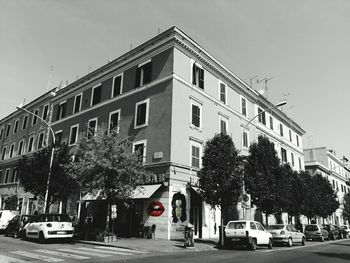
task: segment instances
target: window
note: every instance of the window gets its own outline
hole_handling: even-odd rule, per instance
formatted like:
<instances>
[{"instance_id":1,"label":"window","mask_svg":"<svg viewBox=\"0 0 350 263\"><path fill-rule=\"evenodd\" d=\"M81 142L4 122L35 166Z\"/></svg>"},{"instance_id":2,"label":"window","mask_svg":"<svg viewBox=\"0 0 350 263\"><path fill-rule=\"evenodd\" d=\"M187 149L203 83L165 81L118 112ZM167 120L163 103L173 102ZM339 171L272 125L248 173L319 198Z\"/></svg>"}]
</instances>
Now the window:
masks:
<instances>
[{"instance_id":1,"label":"window","mask_svg":"<svg viewBox=\"0 0 350 263\"><path fill-rule=\"evenodd\" d=\"M14 132L14 134L17 133L19 122L19 120L16 120L14 126L13 134Z\"/></svg>"},{"instance_id":2,"label":"window","mask_svg":"<svg viewBox=\"0 0 350 263\"><path fill-rule=\"evenodd\" d=\"M5 176L4 184L5 183L9 183L10 181L10 169L6 169Z\"/></svg>"},{"instance_id":3,"label":"window","mask_svg":"<svg viewBox=\"0 0 350 263\"><path fill-rule=\"evenodd\" d=\"M148 121L149 103L149 99L136 103L135 108L135 120L134 127L135 129L138 128L144 127L148 125Z\"/></svg>"},{"instance_id":4,"label":"window","mask_svg":"<svg viewBox=\"0 0 350 263\"><path fill-rule=\"evenodd\" d=\"M24 118L22 124L22 130L26 129L28 120L28 115L24 116Z\"/></svg>"},{"instance_id":5,"label":"window","mask_svg":"<svg viewBox=\"0 0 350 263\"><path fill-rule=\"evenodd\" d=\"M200 128L202 127L201 118L201 110L202 106L198 103L194 102L196 101L191 101L191 125L195 127Z\"/></svg>"},{"instance_id":6,"label":"window","mask_svg":"<svg viewBox=\"0 0 350 263\"><path fill-rule=\"evenodd\" d=\"M265 230L261 224L260 223L256 223L256 224L258 231L265 231Z\"/></svg>"},{"instance_id":7,"label":"window","mask_svg":"<svg viewBox=\"0 0 350 263\"><path fill-rule=\"evenodd\" d=\"M36 110L32 113L34 114L32 120L32 126L36 125L37 121L37 117L39 113L39 110Z\"/></svg>"},{"instance_id":8,"label":"window","mask_svg":"<svg viewBox=\"0 0 350 263\"><path fill-rule=\"evenodd\" d=\"M266 125L266 122L265 111L264 111L260 108L258 108L258 121L263 124Z\"/></svg>"},{"instance_id":9,"label":"window","mask_svg":"<svg viewBox=\"0 0 350 263\"><path fill-rule=\"evenodd\" d=\"M69 145L73 145L76 144L76 143L78 139L78 132L79 124L77 124L72 126L71 125L70 134L69 141Z\"/></svg>"},{"instance_id":10,"label":"window","mask_svg":"<svg viewBox=\"0 0 350 263\"><path fill-rule=\"evenodd\" d=\"M100 102L101 102L101 95L102 89L102 85L99 85L97 86L93 88L92 88L91 105L91 106L95 105Z\"/></svg>"},{"instance_id":11,"label":"window","mask_svg":"<svg viewBox=\"0 0 350 263\"><path fill-rule=\"evenodd\" d=\"M273 130L274 128L273 117L271 116L269 117L270 123L270 129Z\"/></svg>"},{"instance_id":12,"label":"window","mask_svg":"<svg viewBox=\"0 0 350 263\"><path fill-rule=\"evenodd\" d=\"M200 150L201 150L199 145L196 145L192 143L191 148L191 166L196 168L200 168Z\"/></svg>"},{"instance_id":13,"label":"window","mask_svg":"<svg viewBox=\"0 0 350 263\"><path fill-rule=\"evenodd\" d=\"M293 168L295 164L294 159L294 155L295 154L291 153L291 158L292 166Z\"/></svg>"},{"instance_id":14,"label":"window","mask_svg":"<svg viewBox=\"0 0 350 263\"><path fill-rule=\"evenodd\" d=\"M16 182L17 176L17 169L15 168L12 170L12 174L10 179L9 182L12 183Z\"/></svg>"},{"instance_id":15,"label":"window","mask_svg":"<svg viewBox=\"0 0 350 263\"><path fill-rule=\"evenodd\" d=\"M152 62L150 59L138 65L137 71L136 74L136 87L140 87L150 82L151 82L152 68Z\"/></svg>"},{"instance_id":16,"label":"window","mask_svg":"<svg viewBox=\"0 0 350 263\"><path fill-rule=\"evenodd\" d=\"M146 161L146 154L147 140L142 140L133 143L133 152L138 154L140 159L140 162L145 163Z\"/></svg>"},{"instance_id":17,"label":"window","mask_svg":"<svg viewBox=\"0 0 350 263\"><path fill-rule=\"evenodd\" d=\"M201 66L195 63L193 63L192 74L192 84L202 89L204 89L204 71Z\"/></svg>"},{"instance_id":18,"label":"window","mask_svg":"<svg viewBox=\"0 0 350 263\"><path fill-rule=\"evenodd\" d=\"M22 139L19 143L18 150L18 155L22 155L23 153L24 146L24 142Z\"/></svg>"},{"instance_id":19,"label":"window","mask_svg":"<svg viewBox=\"0 0 350 263\"><path fill-rule=\"evenodd\" d=\"M292 141L292 133L290 129L289 130L289 139L291 143Z\"/></svg>"},{"instance_id":20,"label":"window","mask_svg":"<svg viewBox=\"0 0 350 263\"><path fill-rule=\"evenodd\" d=\"M28 147L28 152L31 152L33 150L34 140L34 136L32 136L29 138Z\"/></svg>"},{"instance_id":21,"label":"window","mask_svg":"<svg viewBox=\"0 0 350 263\"><path fill-rule=\"evenodd\" d=\"M250 229L255 230L256 230L256 226L254 222L250 222Z\"/></svg>"},{"instance_id":22,"label":"window","mask_svg":"<svg viewBox=\"0 0 350 263\"><path fill-rule=\"evenodd\" d=\"M4 128L2 127L0 130L0 141L2 139L3 135Z\"/></svg>"},{"instance_id":23,"label":"window","mask_svg":"<svg viewBox=\"0 0 350 263\"><path fill-rule=\"evenodd\" d=\"M62 130L58 130L60 131L56 131L55 134L55 141L56 145L61 145L62 141Z\"/></svg>"},{"instance_id":24,"label":"window","mask_svg":"<svg viewBox=\"0 0 350 263\"><path fill-rule=\"evenodd\" d=\"M287 162L287 154L286 149L282 148L281 149L281 154L282 162L285 163Z\"/></svg>"},{"instance_id":25,"label":"window","mask_svg":"<svg viewBox=\"0 0 350 263\"><path fill-rule=\"evenodd\" d=\"M6 159L5 158L6 153L7 149L6 145L4 148L3 146L2 155L2 160Z\"/></svg>"},{"instance_id":26,"label":"window","mask_svg":"<svg viewBox=\"0 0 350 263\"><path fill-rule=\"evenodd\" d=\"M220 133L225 134L229 133L228 132L228 120L225 118L220 116L219 121L220 119Z\"/></svg>"},{"instance_id":27,"label":"window","mask_svg":"<svg viewBox=\"0 0 350 263\"><path fill-rule=\"evenodd\" d=\"M112 97L111 95L112 99L113 98L121 94L122 94L122 88L123 74L121 74L113 78Z\"/></svg>"},{"instance_id":28,"label":"window","mask_svg":"<svg viewBox=\"0 0 350 263\"><path fill-rule=\"evenodd\" d=\"M66 101L61 102L58 106L58 109L56 119L57 120L64 118L66 113Z\"/></svg>"},{"instance_id":29,"label":"window","mask_svg":"<svg viewBox=\"0 0 350 263\"><path fill-rule=\"evenodd\" d=\"M241 97L241 111L242 115L247 116L247 100L245 98Z\"/></svg>"},{"instance_id":30,"label":"window","mask_svg":"<svg viewBox=\"0 0 350 263\"><path fill-rule=\"evenodd\" d=\"M335 182L333 178L332 183L333 189L335 189Z\"/></svg>"},{"instance_id":31,"label":"window","mask_svg":"<svg viewBox=\"0 0 350 263\"><path fill-rule=\"evenodd\" d=\"M38 141L37 149L39 149L43 148L44 144L44 132L42 132L39 134Z\"/></svg>"},{"instance_id":32,"label":"window","mask_svg":"<svg viewBox=\"0 0 350 263\"><path fill-rule=\"evenodd\" d=\"M4 183L3 178L3 173L1 169L0 171L0 184Z\"/></svg>"},{"instance_id":33,"label":"window","mask_svg":"<svg viewBox=\"0 0 350 263\"><path fill-rule=\"evenodd\" d=\"M96 134L97 128L97 118L93 118L95 119L90 119L88 122L88 128L87 132L88 138L90 138Z\"/></svg>"},{"instance_id":34,"label":"window","mask_svg":"<svg viewBox=\"0 0 350 263\"><path fill-rule=\"evenodd\" d=\"M224 103L225 105L226 103L226 86L224 82L223 84L220 80L219 82L219 93L220 101Z\"/></svg>"},{"instance_id":35,"label":"window","mask_svg":"<svg viewBox=\"0 0 350 263\"><path fill-rule=\"evenodd\" d=\"M283 132L283 125L281 122L279 126L280 130L280 134L282 137L284 133Z\"/></svg>"},{"instance_id":36,"label":"window","mask_svg":"<svg viewBox=\"0 0 350 263\"><path fill-rule=\"evenodd\" d=\"M48 116L48 113L49 105L45 105L43 108L42 119L46 120Z\"/></svg>"},{"instance_id":37,"label":"window","mask_svg":"<svg viewBox=\"0 0 350 263\"><path fill-rule=\"evenodd\" d=\"M75 96L73 111L73 115L74 114L80 111L81 110L82 94L79 94Z\"/></svg>"},{"instance_id":38,"label":"window","mask_svg":"<svg viewBox=\"0 0 350 263\"><path fill-rule=\"evenodd\" d=\"M122 111L118 110L115 110L117 111L110 112L109 117L109 131L110 133L113 129L117 129L116 132L119 133L120 125L119 126L120 118L120 112Z\"/></svg>"},{"instance_id":39,"label":"window","mask_svg":"<svg viewBox=\"0 0 350 263\"><path fill-rule=\"evenodd\" d=\"M8 137L10 132L11 125L9 123L6 128L6 133L5 137Z\"/></svg>"},{"instance_id":40,"label":"window","mask_svg":"<svg viewBox=\"0 0 350 263\"><path fill-rule=\"evenodd\" d=\"M299 137L300 136L296 135L296 140L298 148L299 146Z\"/></svg>"},{"instance_id":41,"label":"window","mask_svg":"<svg viewBox=\"0 0 350 263\"><path fill-rule=\"evenodd\" d=\"M242 144L243 148L248 148L249 143L248 140L248 133L245 131L243 131L242 136Z\"/></svg>"},{"instance_id":42,"label":"window","mask_svg":"<svg viewBox=\"0 0 350 263\"><path fill-rule=\"evenodd\" d=\"M9 158L13 157L14 153L14 149L15 145L14 142L10 147L9 157L11 157Z\"/></svg>"}]
</instances>

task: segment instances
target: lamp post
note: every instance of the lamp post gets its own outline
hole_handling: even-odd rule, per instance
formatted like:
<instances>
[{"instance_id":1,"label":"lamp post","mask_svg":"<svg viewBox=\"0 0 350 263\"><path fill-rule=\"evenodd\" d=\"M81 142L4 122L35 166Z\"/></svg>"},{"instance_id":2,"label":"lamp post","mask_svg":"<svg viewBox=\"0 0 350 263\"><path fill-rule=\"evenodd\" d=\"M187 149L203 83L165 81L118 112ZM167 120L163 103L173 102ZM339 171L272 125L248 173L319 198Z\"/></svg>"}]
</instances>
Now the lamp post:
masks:
<instances>
[{"instance_id":1,"label":"lamp post","mask_svg":"<svg viewBox=\"0 0 350 263\"><path fill-rule=\"evenodd\" d=\"M49 129L52 134L53 140L53 144L51 152L49 167L49 171L47 179L45 196L44 205L44 213L46 212L47 208L48 201L49 189L51 173L53 162L55 147L56 140L54 132L50 124L45 120L41 117L20 106L19 107L15 107L19 110L21 110L31 115L36 117L42 121L43 121L44 124L48 126Z\"/></svg>"},{"instance_id":2,"label":"lamp post","mask_svg":"<svg viewBox=\"0 0 350 263\"><path fill-rule=\"evenodd\" d=\"M264 110L258 114L254 116L254 117L250 119L248 123L245 125L244 126L245 129L247 129L248 125L257 117L261 115L267 111L268 111L277 107L283 106L283 105L287 104L287 101L282 101L277 104L269 108Z\"/></svg>"}]
</instances>

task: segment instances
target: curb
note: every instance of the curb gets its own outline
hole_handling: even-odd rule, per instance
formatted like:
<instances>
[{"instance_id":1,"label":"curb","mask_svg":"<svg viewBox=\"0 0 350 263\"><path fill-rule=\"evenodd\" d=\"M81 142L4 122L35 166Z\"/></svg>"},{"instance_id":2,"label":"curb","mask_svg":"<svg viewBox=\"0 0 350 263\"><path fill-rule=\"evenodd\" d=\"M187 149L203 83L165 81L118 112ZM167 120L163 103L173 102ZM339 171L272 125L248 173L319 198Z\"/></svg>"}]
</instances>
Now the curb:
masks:
<instances>
[{"instance_id":1,"label":"curb","mask_svg":"<svg viewBox=\"0 0 350 263\"><path fill-rule=\"evenodd\" d=\"M109 243L94 241L79 240L75 240L75 243L79 243L92 245L96 245L108 247L114 247L126 249L132 250L136 250L129 247L121 246Z\"/></svg>"}]
</instances>

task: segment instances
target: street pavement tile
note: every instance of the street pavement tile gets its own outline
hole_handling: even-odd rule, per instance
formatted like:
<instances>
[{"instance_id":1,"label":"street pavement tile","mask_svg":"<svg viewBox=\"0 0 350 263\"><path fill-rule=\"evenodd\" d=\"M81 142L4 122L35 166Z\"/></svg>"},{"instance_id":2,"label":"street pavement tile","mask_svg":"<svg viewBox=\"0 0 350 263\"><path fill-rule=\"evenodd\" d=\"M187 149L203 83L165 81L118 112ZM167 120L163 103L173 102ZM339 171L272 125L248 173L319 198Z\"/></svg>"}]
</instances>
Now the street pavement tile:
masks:
<instances>
[{"instance_id":1,"label":"street pavement tile","mask_svg":"<svg viewBox=\"0 0 350 263\"><path fill-rule=\"evenodd\" d=\"M48 262L57 262L64 261L64 259L62 259L51 257L40 255L35 253L31 253L26 251L11 251L11 253L25 257L33 258L35 259L39 259Z\"/></svg>"},{"instance_id":2,"label":"street pavement tile","mask_svg":"<svg viewBox=\"0 0 350 263\"><path fill-rule=\"evenodd\" d=\"M27 263L27 261L22 260L15 258L2 255L0 255L0 262L3 263Z\"/></svg>"},{"instance_id":3,"label":"street pavement tile","mask_svg":"<svg viewBox=\"0 0 350 263\"><path fill-rule=\"evenodd\" d=\"M48 254L56 256L59 256L67 258L76 259L90 259L90 257L83 256L79 255L77 255L70 253L65 253L57 251L51 250L39 249L41 250L34 250L36 251L44 254Z\"/></svg>"}]
</instances>

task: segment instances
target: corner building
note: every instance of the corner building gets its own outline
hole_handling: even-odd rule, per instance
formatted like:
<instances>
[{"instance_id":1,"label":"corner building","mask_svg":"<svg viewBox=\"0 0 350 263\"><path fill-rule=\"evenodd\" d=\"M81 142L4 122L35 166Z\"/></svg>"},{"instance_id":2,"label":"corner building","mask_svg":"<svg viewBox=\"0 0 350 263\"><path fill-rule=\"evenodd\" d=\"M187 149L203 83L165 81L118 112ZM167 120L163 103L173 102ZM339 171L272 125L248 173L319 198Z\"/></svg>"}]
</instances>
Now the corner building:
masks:
<instances>
[{"instance_id":1,"label":"corner building","mask_svg":"<svg viewBox=\"0 0 350 263\"><path fill-rule=\"evenodd\" d=\"M257 140L258 135L266 135L273 142L281 160L290 163L295 170L304 169L304 161L302 141L304 130L280 110L275 108L262 114L246 127L248 121L262 111L275 105L241 80L186 34L177 28L173 27L98 69L65 87L57 90L57 96L49 98L51 123L56 135L56 140L66 143L74 148L82 132L86 132L88 127L94 129L102 126L110 128L117 126L121 136L134 135L133 150L142 149L144 165L155 174L149 180L149 184L137 187L133 196L136 205L127 211L120 205L117 210L117 229L127 235L135 235L140 224L147 226L155 225L155 238L172 239L183 238L183 227L189 223L193 223L195 238L208 238L219 237L220 208L213 209L204 202L198 191L198 181L197 172L201 166L201 159L205 142L216 134L222 132L229 134L242 154L248 154L249 144ZM89 211L89 207L102 201L94 200L98 194L97 188L95 193L83 193L81 204L78 208L82 217ZM256 209L249 207L243 212L241 208L231 219L238 218L255 219ZM161 212L154 212L154 207L163 208ZM101 213L95 212L95 216L102 218ZM96 204L95 211L100 209Z\"/></svg>"}]
</instances>

